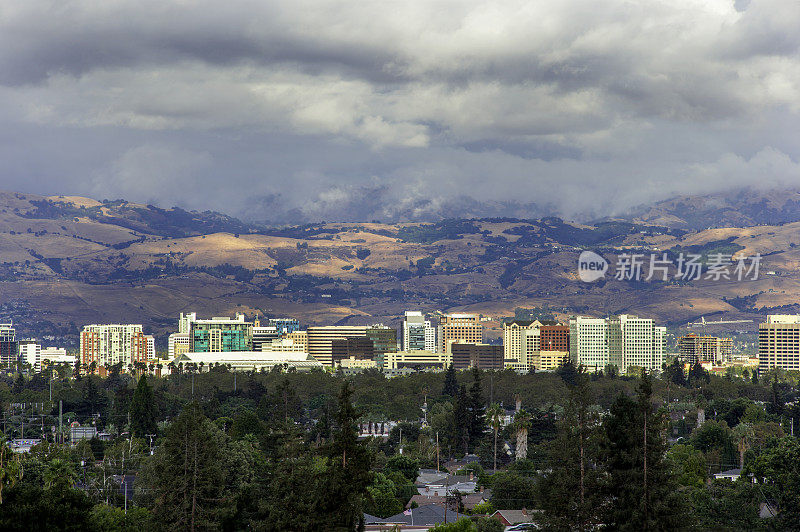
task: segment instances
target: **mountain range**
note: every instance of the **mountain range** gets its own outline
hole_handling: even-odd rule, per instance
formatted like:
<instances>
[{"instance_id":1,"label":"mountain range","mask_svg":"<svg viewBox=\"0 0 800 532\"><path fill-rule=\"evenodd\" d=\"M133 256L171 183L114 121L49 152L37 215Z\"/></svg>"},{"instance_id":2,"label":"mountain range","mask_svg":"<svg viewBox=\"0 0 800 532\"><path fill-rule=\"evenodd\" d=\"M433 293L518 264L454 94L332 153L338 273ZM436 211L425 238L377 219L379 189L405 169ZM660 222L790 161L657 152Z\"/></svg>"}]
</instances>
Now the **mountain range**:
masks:
<instances>
[{"instance_id":1,"label":"mountain range","mask_svg":"<svg viewBox=\"0 0 800 532\"><path fill-rule=\"evenodd\" d=\"M800 191L739 191L721 195L679 197L639 208L625 216L581 225L553 217L532 220L509 218L450 219L429 223L321 223L277 228L250 223L222 214L68 196L43 196L0 191L0 321L13 320L21 334L74 345L80 326L87 323L138 322L161 338L175 330L178 312L196 311L201 315L292 315L306 324L396 322L406 309L478 312L490 318L485 324L489 338L500 335L500 317L514 315L516 308L533 309L562 318L577 313L596 315L629 312L655 318L658 322L678 326L703 316L759 320L765 312L796 312L800 285ZM681 251L701 254L706 262L713 253L742 256L762 255L761 274L757 280L640 281L615 279L611 271L599 282L585 283L578 278L577 257L586 248L604 256L613 266L623 253L676 257Z\"/></svg>"}]
</instances>

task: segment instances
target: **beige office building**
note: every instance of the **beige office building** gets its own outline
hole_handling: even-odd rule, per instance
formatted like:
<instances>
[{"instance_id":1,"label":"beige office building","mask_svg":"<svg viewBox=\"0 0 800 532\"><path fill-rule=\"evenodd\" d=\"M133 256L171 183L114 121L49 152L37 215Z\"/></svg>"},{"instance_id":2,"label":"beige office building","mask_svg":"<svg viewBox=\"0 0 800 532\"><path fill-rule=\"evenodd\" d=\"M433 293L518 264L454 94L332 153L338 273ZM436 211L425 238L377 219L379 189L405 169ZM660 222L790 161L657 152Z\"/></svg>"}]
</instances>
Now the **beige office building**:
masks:
<instances>
[{"instance_id":1,"label":"beige office building","mask_svg":"<svg viewBox=\"0 0 800 532\"><path fill-rule=\"evenodd\" d=\"M320 326L318 327L308 327L307 332L308 354L328 368L333 366L333 354L334 340L338 340L350 338L366 338L367 334L367 326Z\"/></svg>"},{"instance_id":2,"label":"beige office building","mask_svg":"<svg viewBox=\"0 0 800 532\"><path fill-rule=\"evenodd\" d=\"M451 354L451 346L453 343L466 344L478 344L482 343L482 326L478 316L473 314L451 314L440 317L439 328L440 349L442 353Z\"/></svg>"},{"instance_id":3,"label":"beige office building","mask_svg":"<svg viewBox=\"0 0 800 532\"><path fill-rule=\"evenodd\" d=\"M770 369L777 368L796 371L800 371L800 315L769 315L766 322L759 324L758 372L762 375Z\"/></svg>"},{"instance_id":4,"label":"beige office building","mask_svg":"<svg viewBox=\"0 0 800 532\"><path fill-rule=\"evenodd\" d=\"M522 362L526 364L525 360L528 354L528 337L531 336L531 343L537 343L539 335L539 329L542 324L537 320L515 320L503 323L503 335L504 357L508 364L513 362L517 363ZM534 344L532 347L534 351L539 351L539 346Z\"/></svg>"}]
</instances>

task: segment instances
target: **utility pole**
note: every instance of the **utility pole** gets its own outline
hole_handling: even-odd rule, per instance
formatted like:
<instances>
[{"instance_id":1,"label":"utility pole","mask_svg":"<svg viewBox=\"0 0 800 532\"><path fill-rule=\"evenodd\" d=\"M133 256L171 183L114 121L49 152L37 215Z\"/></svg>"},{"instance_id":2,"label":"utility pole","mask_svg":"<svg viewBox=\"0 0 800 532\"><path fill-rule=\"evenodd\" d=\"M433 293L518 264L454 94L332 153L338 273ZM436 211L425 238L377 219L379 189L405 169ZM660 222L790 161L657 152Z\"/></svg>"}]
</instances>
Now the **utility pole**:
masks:
<instances>
[{"instance_id":1,"label":"utility pole","mask_svg":"<svg viewBox=\"0 0 800 532\"><path fill-rule=\"evenodd\" d=\"M436 443L437 463L437 474L440 470L440 460L439 439L439 434L437 430L436 435Z\"/></svg>"},{"instance_id":2,"label":"utility pole","mask_svg":"<svg viewBox=\"0 0 800 532\"><path fill-rule=\"evenodd\" d=\"M59 399L59 438L61 441L62 444L63 442L63 425L62 427L63 419L63 401Z\"/></svg>"}]
</instances>

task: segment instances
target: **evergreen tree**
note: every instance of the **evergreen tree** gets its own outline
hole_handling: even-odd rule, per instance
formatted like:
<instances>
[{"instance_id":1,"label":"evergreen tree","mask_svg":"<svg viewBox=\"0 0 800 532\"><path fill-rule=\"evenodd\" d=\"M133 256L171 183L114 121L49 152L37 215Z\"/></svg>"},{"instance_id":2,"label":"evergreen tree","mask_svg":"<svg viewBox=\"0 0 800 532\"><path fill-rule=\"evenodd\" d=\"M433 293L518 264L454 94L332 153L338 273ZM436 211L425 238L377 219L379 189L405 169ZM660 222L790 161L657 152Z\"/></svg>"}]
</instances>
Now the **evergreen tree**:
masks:
<instances>
[{"instance_id":1,"label":"evergreen tree","mask_svg":"<svg viewBox=\"0 0 800 532\"><path fill-rule=\"evenodd\" d=\"M590 390L588 377L581 370L575 377L575 384L569 387L569 396L562 419L558 422L558 433L549 450L551 469L541 480L542 506L548 525L556 530L591 530L599 520L599 515L602 505L600 490L603 475L597 467L599 460L600 427L598 414L591 409L595 402Z\"/></svg>"},{"instance_id":2,"label":"evergreen tree","mask_svg":"<svg viewBox=\"0 0 800 532\"><path fill-rule=\"evenodd\" d=\"M320 511L321 494L326 491L326 480L328 464L324 458L316 455L303 441L301 429L292 423L285 426L286 431L269 470L269 480L262 496L263 502L257 505L259 509L250 528L256 530L262 529L273 530L325 530L329 525L328 516Z\"/></svg>"},{"instance_id":3,"label":"evergreen tree","mask_svg":"<svg viewBox=\"0 0 800 532\"><path fill-rule=\"evenodd\" d=\"M473 367L472 373L473 375L473 383L470 388L469 401L469 442L474 450L484 438L486 429L486 423L485 414L486 406L481 381L481 372L477 367Z\"/></svg>"},{"instance_id":4,"label":"evergreen tree","mask_svg":"<svg viewBox=\"0 0 800 532\"><path fill-rule=\"evenodd\" d=\"M456 373L453 364L450 364L445 374L444 387L443 385L442 395L447 396L454 398L458 395L458 385L456 377Z\"/></svg>"},{"instance_id":5,"label":"evergreen tree","mask_svg":"<svg viewBox=\"0 0 800 532\"><path fill-rule=\"evenodd\" d=\"M130 405L130 410L131 430L134 436L141 438L148 434L157 434L156 413L154 395L145 375L142 375L139 380ZM91 383L91 377L88 382Z\"/></svg>"},{"instance_id":6,"label":"evergreen tree","mask_svg":"<svg viewBox=\"0 0 800 532\"><path fill-rule=\"evenodd\" d=\"M464 385L461 385L458 394L453 411L453 425L454 433L452 436L453 443L456 449L463 449L464 454L469 453L470 429L470 400Z\"/></svg>"},{"instance_id":7,"label":"evergreen tree","mask_svg":"<svg viewBox=\"0 0 800 532\"><path fill-rule=\"evenodd\" d=\"M330 530L352 531L359 528L363 518L363 497L367 492L367 488L372 482L373 475L371 471L373 457L365 442L358 441L357 421L361 414L354 407L351 400L353 392L349 382L345 380L340 390L332 439L326 453L329 460L329 467L326 475L327 485L320 502L320 512L328 517Z\"/></svg>"},{"instance_id":8,"label":"evergreen tree","mask_svg":"<svg viewBox=\"0 0 800 532\"><path fill-rule=\"evenodd\" d=\"M153 497L153 515L164 530L190 530L219 528L219 514L225 482L225 472L223 466L225 458L225 435L204 415L200 406L196 401L186 406L169 427L163 444L156 448L154 456L147 462L143 476L149 495Z\"/></svg>"},{"instance_id":9,"label":"evergreen tree","mask_svg":"<svg viewBox=\"0 0 800 532\"><path fill-rule=\"evenodd\" d=\"M694 387L699 387L710 382L710 376L707 370L705 370L699 362L695 362L692 366L689 372L688 379L689 384Z\"/></svg>"},{"instance_id":10,"label":"evergreen tree","mask_svg":"<svg viewBox=\"0 0 800 532\"><path fill-rule=\"evenodd\" d=\"M665 370L665 374L670 381L675 384L681 386L686 386L687 382L682 363L676 358Z\"/></svg>"},{"instance_id":11,"label":"evergreen tree","mask_svg":"<svg viewBox=\"0 0 800 532\"><path fill-rule=\"evenodd\" d=\"M655 410L651 402L652 388L650 377L644 372L637 394L636 401L621 394L610 409L610 415L605 418L603 426L605 437L601 452L607 475L606 493L608 505L605 519L608 529L638 531L647 530L675 530L685 525L681 513L682 508L676 496L675 483L665 457L667 445L664 436L667 426L665 413Z\"/></svg>"},{"instance_id":12,"label":"evergreen tree","mask_svg":"<svg viewBox=\"0 0 800 532\"><path fill-rule=\"evenodd\" d=\"M565 383L569 385L575 385L577 381L578 375L578 371L574 364L571 360L567 360L567 361L556 369L556 374L560 376Z\"/></svg>"}]
</instances>

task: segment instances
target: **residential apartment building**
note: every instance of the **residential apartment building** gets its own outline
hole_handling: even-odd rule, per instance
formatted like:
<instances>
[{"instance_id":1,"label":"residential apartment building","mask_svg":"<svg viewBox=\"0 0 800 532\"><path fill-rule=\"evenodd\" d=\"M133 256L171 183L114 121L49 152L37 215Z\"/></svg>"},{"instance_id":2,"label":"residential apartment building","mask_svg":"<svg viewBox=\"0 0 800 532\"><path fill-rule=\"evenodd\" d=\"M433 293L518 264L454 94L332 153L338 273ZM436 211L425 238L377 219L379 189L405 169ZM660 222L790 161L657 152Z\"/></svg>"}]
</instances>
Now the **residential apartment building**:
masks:
<instances>
[{"instance_id":1,"label":"residential apartment building","mask_svg":"<svg viewBox=\"0 0 800 532\"><path fill-rule=\"evenodd\" d=\"M118 363L122 363L126 367L136 362L146 362L154 357L154 338L148 335L144 335L141 324L114 324L102 325L94 324L83 327L80 339L80 356L81 364L88 368L93 362L97 366L111 366Z\"/></svg>"},{"instance_id":2,"label":"residential apartment building","mask_svg":"<svg viewBox=\"0 0 800 532\"><path fill-rule=\"evenodd\" d=\"M455 343L468 344L479 344L483 341L482 334L482 326L478 316L473 314L453 314L442 316L439 322L439 351L445 353L451 353L451 345Z\"/></svg>"},{"instance_id":3,"label":"residential apartment building","mask_svg":"<svg viewBox=\"0 0 800 532\"><path fill-rule=\"evenodd\" d=\"M692 364L699 362L709 362L715 365L721 365L732 360L733 343L732 339L709 336L701 336L692 333L678 338L678 348L681 359Z\"/></svg>"},{"instance_id":4,"label":"residential apartment building","mask_svg":"<svg viewBox=\"0 0 800 532\"><path fill-rule=\"evenodd\" d=\"M480 344L452 343L451 346L452 364L456 370L460 370L475 367L486 370L504 369L503 346L499 345Z\"/></svg>"},{"instance_id":5,"label":"residential apartment building","mask_svg":"<svg viewBox=\"0 0 800 532\"><path fill-rule=\"evenodd\" d=\"M11 322L6 324L0 324L0 365L7 367L16 364L18 360L18 343L16 339L16 331Z\"/></svg>"},{"instance_id":6,"label":"residential apartment building","mask_svg":"<svg viewBox=\"0 0 800 532\"><path fill-rule=\"evenodd\" d=\"M796 371L800 370L800 315L768 315L766 322L759 324L758 372L762 375L770 369L777 368Z\"/></svg>"},{"instance_id":7,"label":"residential apartment building","mask_svg":"<svg viewBox=\"0 0 800 532\"><path fill-rule=\"evenodd\" d=\"M190 333L191 352L195 353L208 352L222 352L253 351L253 322L246 322L243 314L237 314L235 318L219 317L214 317L209 320L194 319L189 323Z\"/></svg>"},{"instance_id":8,"label":"residential apartment building","mask_svg":"<svg viewBox=\"0 0 800 532\"><path fill-rule=\"evenodd\" d=\"M428 351L437 351L437 331L436 327L432 326L430 321L426 319L422 312L418 311L406 311L404 317L402 325L402 349L405 351L423 350Z\"/></svg>"},{"instance_id":9,"label":"residential apartment building","mask_svg":"<svg viewBox=\"0 0 800 532\"><path fill-rule=\"evenodd\" d=\"M583 365L590 371L600 371L610 364L615 365L623 374L630 367L639 367L649 370L660 371L664 358L664 344L666 328L655 326L652 319L639 318L631 315L621 315L617 317L605 318L591 318L579 316L570 320L569 331L569 342L570 358L578 365Z\"/></svg>"}]
</instances>

